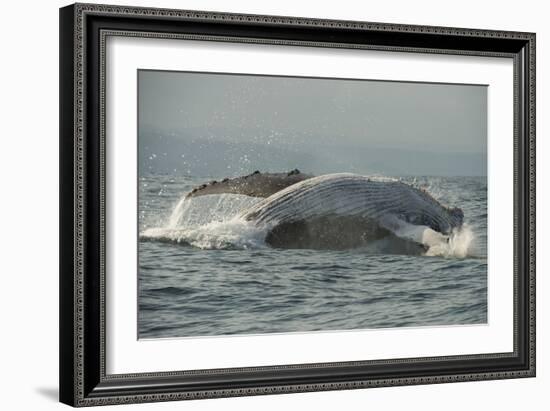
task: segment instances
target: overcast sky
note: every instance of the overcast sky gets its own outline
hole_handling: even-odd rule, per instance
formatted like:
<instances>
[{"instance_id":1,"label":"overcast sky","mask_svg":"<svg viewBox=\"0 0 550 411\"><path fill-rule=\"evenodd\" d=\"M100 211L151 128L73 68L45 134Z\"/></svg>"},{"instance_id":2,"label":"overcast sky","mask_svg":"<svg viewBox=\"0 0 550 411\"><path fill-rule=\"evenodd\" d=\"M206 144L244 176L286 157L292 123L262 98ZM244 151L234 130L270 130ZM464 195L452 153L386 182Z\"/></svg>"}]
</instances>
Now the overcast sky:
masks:
<instances>
[{"instance_id":1,"label":"overcast sky","mask_svg":"<svg viewBox=\"0 0 550 411\"><path fill-rule=\"evenodd\" d=\"M291 152L295 157L292 164L300 162L300 153L307 157L303 162L314 168L331 160L327 153L332 152L335 162L327 171L349 163L351 171L374 172L400 174L485 175L487 144L487 86L468 85L281 77L157 71L139 71L139 126L140 152L149 159L151 153L161 154L169 137L171 151L176 150L179 158L199 156L192 146L202 142L208 143L208 150L226 151L232 146L232 156L228 161L235 161L235 152L253 147L262 154L253 157L251 168L277 168L277 164L266 164L270 146L274 153ZM400 156L409 160L405 166Z\"/></svg>"}]
</instances>

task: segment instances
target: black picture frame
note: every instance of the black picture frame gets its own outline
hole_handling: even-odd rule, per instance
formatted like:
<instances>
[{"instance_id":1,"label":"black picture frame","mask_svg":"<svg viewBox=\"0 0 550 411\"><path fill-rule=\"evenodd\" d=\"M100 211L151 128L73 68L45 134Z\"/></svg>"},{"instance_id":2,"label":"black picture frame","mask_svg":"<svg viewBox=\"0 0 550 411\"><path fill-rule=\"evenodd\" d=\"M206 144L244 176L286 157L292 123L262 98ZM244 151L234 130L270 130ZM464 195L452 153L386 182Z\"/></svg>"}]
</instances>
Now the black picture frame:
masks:
<instances>
[{"instance_id":1,"label":"black picture frame","mask_svg":"<svg viewBox=\"0 0 550 411\"><path fill-rule=\"evenodd\" d=\"M328 20L85 4L75 4L60 9L60 401L73 406L82 406L359 388L527 377L535 376L535 33ZM107 35L138 35L146 37L178 38L187 36L220 41L367 49L512 58L514 63L514 222L514 274L514 352L460 356L361 361L341 363L301 364L195 371L191 370L125 375L108 375L105 371L105 214L104 75L104 41Z\"/></svg>"}]
</instances>

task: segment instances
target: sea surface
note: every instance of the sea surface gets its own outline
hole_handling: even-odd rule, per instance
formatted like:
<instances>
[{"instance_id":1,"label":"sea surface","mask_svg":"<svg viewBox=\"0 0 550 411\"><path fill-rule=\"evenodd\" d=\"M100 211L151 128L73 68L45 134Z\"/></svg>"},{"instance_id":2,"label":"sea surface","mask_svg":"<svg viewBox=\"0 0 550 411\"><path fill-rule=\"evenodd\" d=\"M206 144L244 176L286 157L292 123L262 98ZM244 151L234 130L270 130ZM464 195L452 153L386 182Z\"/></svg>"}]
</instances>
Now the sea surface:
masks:
<instances>
[{"instance_id":1,"label":"sea surface","mask_svg":"<svg viewBox=\"0 0 550 411\"><path fill-rule=\"evenodd\" d=\"M483 324L487 322L487 177L397 177L425 190L443 203L464 210L464 228L452 234L448 243L429 249L422 255L386 254L381 243L365 248L341 251L319 250L285 250L269 248L263 241L265 234L235 217L242 209L255 203L258 199L237 195L213 195L182 200L193 187L221 176L195 176L147 175L139 178L139 223L138 324L139 338L182 337L217 335L254 334L446 325Z\"/></svg>"}]
</instances>

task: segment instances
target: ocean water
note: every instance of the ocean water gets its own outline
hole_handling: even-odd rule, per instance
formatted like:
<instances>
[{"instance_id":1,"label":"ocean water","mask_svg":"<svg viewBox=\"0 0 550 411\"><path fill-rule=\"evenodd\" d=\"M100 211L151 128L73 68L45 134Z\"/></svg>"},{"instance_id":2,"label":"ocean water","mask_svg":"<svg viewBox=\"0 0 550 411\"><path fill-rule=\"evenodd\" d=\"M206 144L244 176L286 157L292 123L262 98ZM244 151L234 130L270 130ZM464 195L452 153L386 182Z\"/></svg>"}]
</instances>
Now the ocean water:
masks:
<instances>
[{"instance_id":1,"label":"ocean water","mask_svg":"<svg viewBox=\"0 0 550 411\"><path fill-rule=\"evenodd\" d=\"M421 255L389 254L383 239L365 248L339 251L302 249L296 250L272 249L263 242L266 233L235 217L245 208L261 200L239 195L212 195L182 200L194 186L221 176L196 176L147 175L139 178L139 223L138 324L139 338L182 337L216 335L253 334L443 325L482 324L487 322L487 183L485 177L399 177L404 181L424 189L444 204L461 208L465 215L463 228L452 233L448 241L433 245Z\"/></svg>"}]
</instances>

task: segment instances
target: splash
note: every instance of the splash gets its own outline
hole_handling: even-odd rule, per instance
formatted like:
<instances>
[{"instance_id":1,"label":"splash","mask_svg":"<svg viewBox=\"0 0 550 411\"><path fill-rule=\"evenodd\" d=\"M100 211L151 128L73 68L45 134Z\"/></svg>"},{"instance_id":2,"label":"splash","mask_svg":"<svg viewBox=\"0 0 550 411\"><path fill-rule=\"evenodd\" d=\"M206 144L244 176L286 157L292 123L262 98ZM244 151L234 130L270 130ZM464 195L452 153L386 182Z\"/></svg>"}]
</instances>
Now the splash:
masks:
<instances>
[{"instance_id":1,"label":"splash","mask_svg":"<svg viewBox=\"0 0 550 411\"><path fill-rule=\"evenodd\" d=\"M447 241L430 246L425 255L430 256L437 256L450 257L463 258L471 256L476 257L481 256L476 246L474 232L471 226L465 224L459 229L455 229L448 238Z\"/></svg>"},{"instance_id":2,"label":"splash","mask_svg":"<svg viewBox=\"0 0 550 411\"><path fill-rule=\"evenodd\" d=\"M230 220L239 214L242 209L253 205L260 201L260 199L243 195L235 194L220 194L186 199L185 194L179 201L168 219L166 227L171 229L182 228L195 228L213 222L221 222Z\"/></svg>"},{"instance_id":3,"label":"splash","mask_svg":"<svg viewBox=\"0 0 550 411\"><path fill-rule=\"evenodd\" d=\"M473 230L468 224L464 224L462 227L453 229L449 235L444 235L425 226L409 224L395 217L388 217L381 220L381 225L395 234L399 238L406 239L422 245L426 248L424 255L429 256L434 256L464 258L470 256L477 256L474 239L475 237Z\"/></svg>"},{"instance_id":4,"label":"splash","mask_svg":"<svg viewBox=\"0 0 550 411\"><path fill-rule=\"evenodd\" d=\"M186 199L184 195L177 204L163 227L148 228L139 235L142 240L169 242L188 245L203 249L245 249L265 247L264 239L267 233L267 227L257 227L237 216L242 209L259 201L259 199L246 196L230 194L223 194Z\"/></svg>"}]
</instances>

